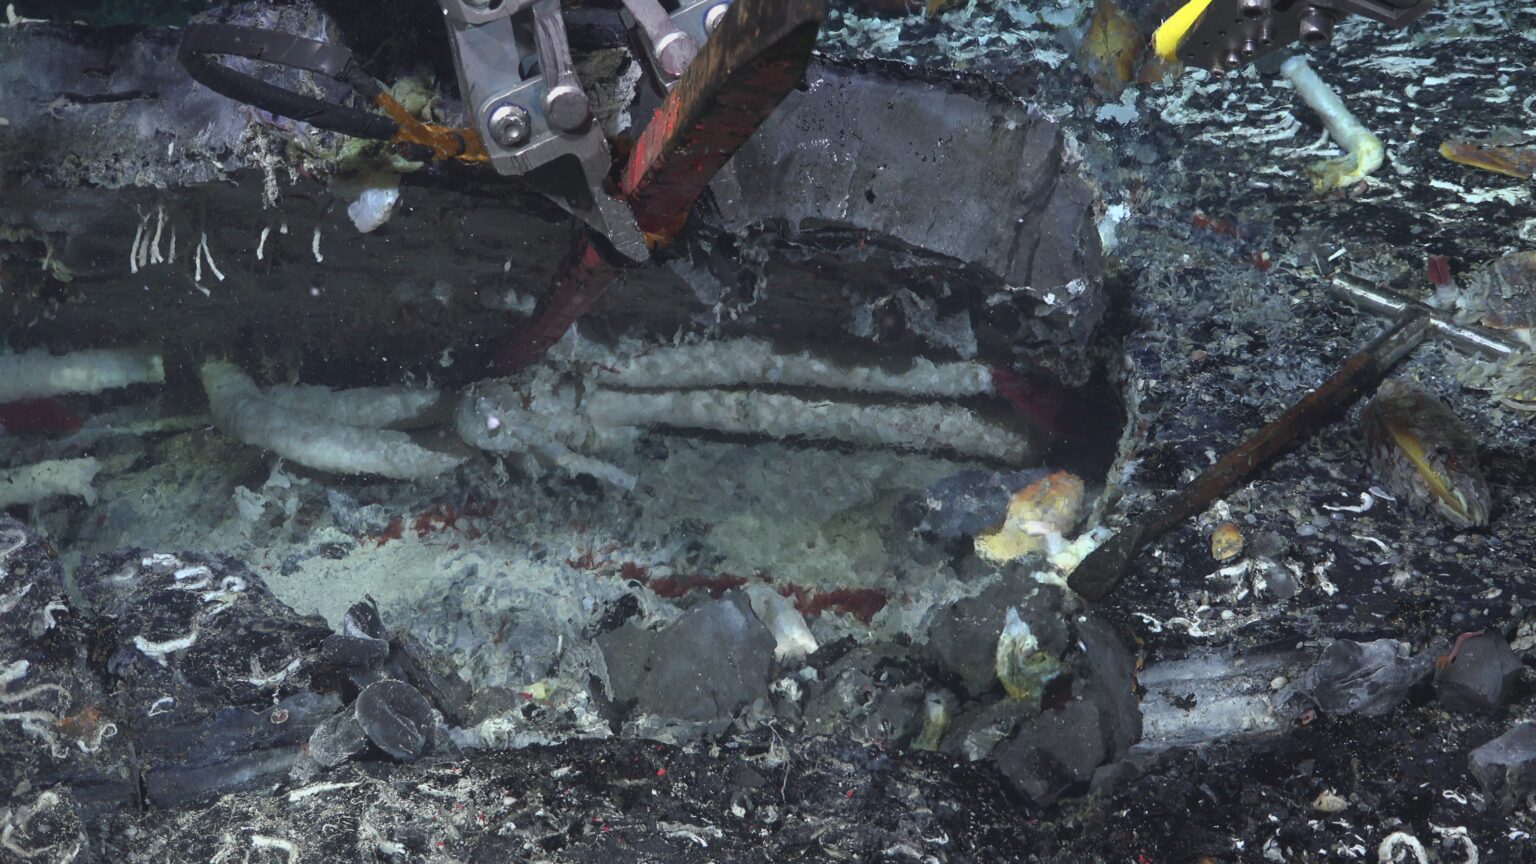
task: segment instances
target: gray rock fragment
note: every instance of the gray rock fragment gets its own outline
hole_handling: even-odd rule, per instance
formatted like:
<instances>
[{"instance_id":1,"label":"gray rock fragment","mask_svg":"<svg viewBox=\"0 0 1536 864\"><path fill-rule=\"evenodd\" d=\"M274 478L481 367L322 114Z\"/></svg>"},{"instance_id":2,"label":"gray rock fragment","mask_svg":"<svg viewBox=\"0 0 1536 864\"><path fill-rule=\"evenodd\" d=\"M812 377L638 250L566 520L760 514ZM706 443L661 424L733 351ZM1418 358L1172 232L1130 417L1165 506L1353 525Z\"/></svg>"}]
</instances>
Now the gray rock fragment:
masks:
<instances>
[{"instance_id":1,"label":"gray rock fragment","mask_svg":"<svg viewBox=\"0 0 1536 864\"><path fill-rule=\"evenodd\" d=\"M745 594L734 592L695 607L661 631L647 631L631 622L596 639L607 670L609 693L620 705L633 705L635 712L722 728L739 710L766 696L775 643L772 633L755 617Z\"/></svg>"},{"instance_id":2,"label":"gray rock fragment","mask_svg":"<svg viewBox=\"0 0 1536 864\"><path fill-rule=\"evenodd\" d=\"M1502 814L1509 814L1536 790L1536 723L1525 722L1517 725L1503 735L1471 751L1469 758L1469 769L1480 785L1489 807Z\"/></svg>"},{"instance_id":3,"label":"gray rock fragment","mask_svg":"<svg viewBox=\"0 0 1536 864\"><path fill-rule=\"evenodd\" d=\"M905 667L895 654L883 650L854 649L822 673L825 684L817 684L806 703L803 715L806 730L812 734L851 735L857 739L893 746L906 746L922 728L925 691L922 680Z\"/></svg>"},{"instance_id":4,"label":"gray rock fragment","mask_svg":"<svg viewBox=\"0 0 1536 864\"><path fill-rule=\"evenodd\" d=\"M408 632L399 632L394 639L395 650L393 661L409 683L423 693L451 723L462 726L469 722L471 701L476 695L475 691L460 675L450 662L433 652Z\"/></svg>"},{"instance_id":5,"label":"gray rock fragment","mask_svg":"<svg viewBox=\"0 0 1536 864\"><path fill-rule=\"evenodd\" d=\"M1325 648L1314 665L1281 701L1288 702L1297 694L1326 714L1338 715L1359 714L1370 717L1385 715L1395 709L1405 698L1409 689L1429 672L1432 662L1425 656L1412 657L1407 644L1389 638L1363 643L1339 639Z\"/></svg>"},{"instance_id":6,"label":"gray rock fragment","mask_svg":"<svg viewBox=\"0 0 1536 864\"><path fill-rule=\"evenodd\" d=\"M392 518L380 504L361 505L353 496L334 489L328 489L326 493L328 508L334 522L339 529L354 536L377 536L386 531Z\"/></svg>"},{"instance_id":7,"label":"gray rock fragment","mask_svg":"<svg viewBox=\"0 0 1536 864\"><path fill-rule=\"evenodd\" d=\"M1437 675L1436 690L1440 701L1449 709L1458 711L1492 713L1503 706L1520 675L1522 665L1502 636L1490 633L1466 638L1456 651L1453 661Z\"/></svg>"}]
</instances>

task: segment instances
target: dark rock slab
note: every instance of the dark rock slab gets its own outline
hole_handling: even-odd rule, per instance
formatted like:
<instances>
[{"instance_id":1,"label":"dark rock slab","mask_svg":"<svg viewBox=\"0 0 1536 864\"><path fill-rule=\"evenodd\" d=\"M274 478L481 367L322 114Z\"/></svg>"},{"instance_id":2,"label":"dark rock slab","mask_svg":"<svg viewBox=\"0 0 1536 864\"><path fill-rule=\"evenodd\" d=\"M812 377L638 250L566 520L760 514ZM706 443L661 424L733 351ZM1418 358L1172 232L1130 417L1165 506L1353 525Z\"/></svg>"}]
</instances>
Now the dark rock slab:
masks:
<instances>
[{"instance_id":1,"label":"dark rock slab","mask_svg":"<svg viewBox=\"0 0 1536 864\"><path fill-rule=\"evenodd\" d=\"M511 332L532 297L546 290L573 241L573 219L517 180L448 164L401 174L401 202L386 226L361 235L347 217L348 195L330 181L374 164L341 158L342 140L253 112L192 82L174 58L180 32L167 28L100 32L59 23L5 28L0 40L0 179L7 192L0 206L0 256L8 259L18 346L134 341L152 332L175 344L235 346L284 357L283 341L300 345L306 375L317 380L380 362L376 345L391 345L386 365L467 380L479 374L473 350ZM1023 353L1077 372L1061 355L1079 356L1102 311L1094 192L1065 154L1055 122L983 84L943 75L932 81L878 69L818 65L808 92L795 94L734 161L737 192L721 185L673 256L627 274L592 313L588 328L598 336L639 329L671 335L680 327L835 341L857 338L906 349L1015 358ZM318 3L242 3L221 8L220 19L336 41L345 38ZM135 239L159 230L158 260L130 265ZM224 278L193 264L202 238ZM416 70L408 66L369 70L391 82ZM338 520L352 531L368 525L369 513ZM294 77L264 68L276 84L297 86ZM458 361L445 370L436 362L451 346ZM71 308L66 318L44 313L60 302ZM1025 218L994 218L1003 206ZM390 52L362 51L376 64Z\"/></svg>"},{"instance_id":2,"label":"dark rock slab","mask_svg":"<svg viewBox=\"0 0 1536 864\"><path fill-rule=\"evenodd\" d=\"M112 621L115 650L109 665L113 673L130 685L130 706L135 721L153 716L169 724L204 717L230 706L267 704L306 689L313 660L329 629L318 616L300 616L276 598L255 573L236 559L193 552L173 554L134 549L100 555L83 565L75 578L93 613Z\"/></svg>"},{"instance_id":3,"label":"dark rock slab","mask_svg":"<svg viewBox=\"0 0 1536 864\"><path fill-rule=\"evenodd\" d=\"M387 860L386 847L413 858L484 863L554 859L573 864L655 861L683 864L728 861L754 864L795 859L877 861L898 848L956 863L1025 860L1031 832L1017 830L1018 803L985 768L957 765L949 758L911 759L838 740L814 739L797 748L794 762L765 766L752 754L772 740L766 733L747 748L684 749L637 740L582 741L438 762L347 764L313 783L288 783L270 793L231 794L197 813L152 811L108 838L109 861L131 864L216 860L222 848L239 860L258 836L292 842L299 860L347 864Z\"/></svg>"},{"instance_id":4,"label":"dark rock slab","mask_svg":"<svg viewBox=\"0 0 1536 864\"><path fill-rule=\"evenodd\" d=\"M81 790L79 798L71 797L52 803L22 796L13 805L56 815L38 816L38 827L82 803L89 812L104 812L137 800L137 789L130 770L132 756L127 745L128 728L117 701L109 695L103 670L91 660L97 646L93 623L65 595L62 567L48 542L19 522L0 514L0 806L5 806L11 795L69 785Z\"/></svg>"},{"instance_id":5,"label":"dark rock slab","mask_svg":"<svg viewBox=\"0 0 1536 864\"><path fill-rule=\"evenodd\" d=\"M1100 288L1100 244L1092 206L1097 194L1064 160L1061 128L1049 118L978 81L924 80L907 70L865 65L857 69L815 63L807 73L808 90L791 95L733 161L734 179L715 186L725 228L738 232L761 229L807 252L800 278L835 280L884 259L912 271L902 284L933 283L908 296L886 284L871 287L907 325L935 342L965 355L967 326L945 321L947 310L963 309L988 294L986 339L1011 338L1035 344L1078 344L1095 327L1105 304Z\"/></svg>"},{"instance_id":6,"label":"dark rock slab","mask_svg":"<svg viewBox=\"0 0 1536 864\"><path fill-rule=\"evenodd\" d=\"M302 617L275 598L256 574L235 559L192 552L173 554L131 549L97 556L80 567L75 580L104 638L101 660L115 679L126 721L125 732L133 741L150 802L171 807L266 783L286 773L313 729L341 705L338 697L310 692L312 669L328 627L317 617Z\"/></svg>"},{"instance_id":7,"label":"dark rock slab","mask_svg":"<svg viewBox=\"0 0 1536 864\"><path fill-rule=\"evenodd\" d=\"M1529 795L1536 791L1536 724L1527 722L1516 725L1506 733L1471 751L1469 758L1470 770L1480 785L1491 810L1506 815L1522 804Z\"/></svg>"},{"instance_id":8,"label":"dark rock slab","mask_svg":"<svg viewBox=\"0 0 1536 864\"><path fill-rule=\"evenodd\" d=\"M1487 633L1467 638L1458 647L1452 660L1436 677L1436 689L1439 699L1447 707L1456 711L1493 713L1504 705L1520 676L1522 665L1504 638L1498 634Z\"/></svg>"}]
</instances>

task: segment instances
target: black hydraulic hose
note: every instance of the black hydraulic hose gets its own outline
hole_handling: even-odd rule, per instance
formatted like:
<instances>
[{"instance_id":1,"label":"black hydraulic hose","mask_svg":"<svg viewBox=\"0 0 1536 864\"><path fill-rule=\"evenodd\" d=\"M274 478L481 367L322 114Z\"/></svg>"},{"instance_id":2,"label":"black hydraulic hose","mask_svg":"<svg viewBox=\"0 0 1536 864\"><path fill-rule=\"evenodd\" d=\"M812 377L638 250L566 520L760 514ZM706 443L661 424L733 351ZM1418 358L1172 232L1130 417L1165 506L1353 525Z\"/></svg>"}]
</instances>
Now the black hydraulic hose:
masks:
<instances>
[{"instance_id":1,"label":"black hydraulic hose","mask_svg":"<svg viewBox=\"0 0 1536 864\"><path fill-rule=\"evenodd\" d=\"M233 69L215 60L218 55L235 56L324 75L347 84L370 101L381 91L381 85L355 66L351 52L343 47L281 32L228 24L199 24L186 27L177 57L193 79L222 95L279 116L307 123L314 127L364 139L389 141L399 133L401 127L393 119L375 112L348 107L283 88Z\"/></svg>"}]
</instances>

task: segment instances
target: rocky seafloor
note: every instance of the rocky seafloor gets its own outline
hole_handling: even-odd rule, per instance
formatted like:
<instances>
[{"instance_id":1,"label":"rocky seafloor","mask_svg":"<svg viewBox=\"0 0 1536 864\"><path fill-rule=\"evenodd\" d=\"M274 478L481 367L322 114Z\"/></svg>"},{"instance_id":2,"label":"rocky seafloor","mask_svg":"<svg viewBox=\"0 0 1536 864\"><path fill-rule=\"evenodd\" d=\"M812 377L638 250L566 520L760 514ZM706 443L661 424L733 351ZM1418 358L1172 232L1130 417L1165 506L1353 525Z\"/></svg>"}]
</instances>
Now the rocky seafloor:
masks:
<instances>
[{"instance_id":1,"label":"rocky seafloor","mask_svg":"<svg viewBox=\"0 0 1536 864\"><path fill-rule=\"evenodd\" d=\"M1105 95L1083 74L1081 5L973 2L928 19L839 6L823 31L822 74L745 156L753 170L696 214L689 250L624 283L582 325L615 352L761 335L890 366L909 354L1055 372L1069 387L1035 394L1018 426L1047 455L1026 468L911 447L888 449L653 428L602 459L635 481L628 489L525 460L474 455L440 478L404 483L316 472L234 440L207 418L194 367L205 355L233 356L269 383L470 379L474 345L505 327L505 296L539 291L567 236L560 215L523 192L509 202L445 175L406 180L397 223L309 256L310 227L340 239L350 228L322 182L299 175L273 210L241 144L249 118L224 117L222 165L160 161L170 123L77 156L6 163L7 341L57 351L124 342L152 325L166 357L166 384L65 400L80 428L0 437L3 466L90 455L100 463L93 504L71 497L15 507L0 525L0 855L28 861L1521 861L1536 856L1536 746L1528 672L1536 631L1528 616L1536 507L1530 417L1492 400L1473 361L1431 340L1396 370L1442 399L1472 428L1493 511L1488 526L1462 529L1426 512L1372 468L1355 410L1143 554L1121 590L1092 607L1066 592L1059 547L987 560L973 542L1002 523L1012 495L1069 469L1086 496L1063 540L1122 525L1316 385L1386 324L1327 293L1328 274L1343 271L1429 298L1429 259L1444 255L1456 281L1533 240L1529 184L1441 159L1445 137L1535 134L1528 89L1536 14L1491 3L1445 3L1403 33L1352 21L1312 63L1387 146L1387 164L1358 187L1318 196L1303 169L1329 151L1316 118L1266 64L1223 80L1192 72ZM199 281L169 265L126 276L135 229L157 205L203 230L231 278ZM21 24L0 35L12 47L65 44L126 64L174 44L166 30L89 36L52 24ZM36 136L86 110L125 116L155 100L43 99L18 86L0 96L11 134ZM1009 207L1057 199L1072 217L1011 228L987 172L938 168L946 154L973 166L993 146L998 164L1045 152L1014 178ZM38 93L122 87L106 74L61 87L73 69L12 67ZM253 257L261 227L288 219L299 241ZM1011 123L999 146L957 131L999 112ZM1217 562L1210 539L1219 522L1237 525L1243 552ZM885 94L906 94L911 116L871 118ZM863 151L868 174L808 154ZM493 215L443 239L457 209ZM288 23L318 20L305 4L275 4ZM924 200L953 207L947 221L913 208ZM371 346L399 331L394 362ZM500 246L479 232L543 239Z\"/></svg>"}]
</instances>

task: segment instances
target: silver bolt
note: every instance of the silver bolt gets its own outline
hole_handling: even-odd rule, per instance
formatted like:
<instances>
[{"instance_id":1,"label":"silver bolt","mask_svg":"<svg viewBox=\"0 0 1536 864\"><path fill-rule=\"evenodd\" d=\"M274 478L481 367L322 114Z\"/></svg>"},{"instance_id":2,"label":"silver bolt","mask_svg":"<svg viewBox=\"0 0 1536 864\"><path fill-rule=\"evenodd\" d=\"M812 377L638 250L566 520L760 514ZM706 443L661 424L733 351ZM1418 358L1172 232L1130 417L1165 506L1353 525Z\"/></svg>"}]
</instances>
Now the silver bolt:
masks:
<instances>
[{"instance_id":1,"label":"silver bolt","mask_svg":"<svg viewBox=\"0 0 1536 864\"><path fill-rule=\"evenodd\" d=\"M718 27L729 8L731 2L722 2L713 6L706 11L704 22L706 32L712 34Z\"/></svg>"},{"instance_id":2,"label":"silver bolt","mask_svg":"<svg viewBox=\"0 0 1536 864\"><path fill-rule=\"evenodd\" d=\"M1316 45L1326 44L1330 41L1335 21L1333 14L1330 10L1315 6L1309 6L1303 13L1299 26L1299 36L1302 41Z\"/></svg>"},{"instance_id":3,"label":"silver bolt","mask_svg":"<svg viewBox=\"0 0 1536 864\"><path fill-rule=\"evenodd\" d=\"M1242 53L1245 58L1251 58L1256 55L1258 48L1257 43L1253 40L1246 40L1243 44L1241 49Z\"/></svg>"},{"instance_id":4,"label":"silver bolt","mask_svg":"<svg viewBox=\"0 0 1536 864\"><path fill-rule=\"evenodd\" d=\"M694 40L686 34L679 30L670 34L654 47L657 57L659 71L669 80L675 80L681 77L699 51Z\"/></svg>"},{"instance_id":5,"label":"silver bolt","mask_svg":"<svg viewBox=\"0 0 1536 864\"><path fill-rule=\"evenodd\" d=\"M1255 18L1267 15L1271 10L1272 3L1271 0L1240 0L1239 5L1242 14L1247 17Z\"/></svg>"},{"instance_id":6,"label":"silver bolt","mask_svg":"<svg viewBox=\"0 0 1536 864\"><path fill-rule=\"evenodd\" d=\"M559 84L548 90L543 97L542 105L546 119L552 127L563 132L573 133L581 130L591 118L588 100L581 88L566 84Z\"/></svg>"},{"instance_id":7,"label":"silver bolt","mask_svg":"<svg viewBox=\"0 0 1536 864\"><path fill-rule=\"evenodd\" d=\"M492 110L488 119L488 126L492 137L498 145L508 148L518 147L528 139L530 131L529 113L521 106L509 103L500 105Z\"/></svg>"}]
</instances>

